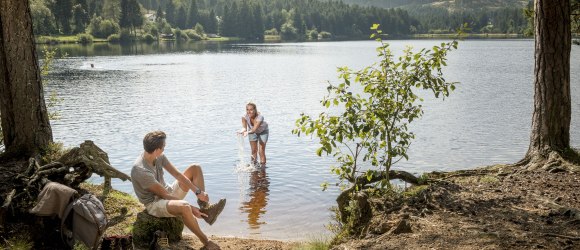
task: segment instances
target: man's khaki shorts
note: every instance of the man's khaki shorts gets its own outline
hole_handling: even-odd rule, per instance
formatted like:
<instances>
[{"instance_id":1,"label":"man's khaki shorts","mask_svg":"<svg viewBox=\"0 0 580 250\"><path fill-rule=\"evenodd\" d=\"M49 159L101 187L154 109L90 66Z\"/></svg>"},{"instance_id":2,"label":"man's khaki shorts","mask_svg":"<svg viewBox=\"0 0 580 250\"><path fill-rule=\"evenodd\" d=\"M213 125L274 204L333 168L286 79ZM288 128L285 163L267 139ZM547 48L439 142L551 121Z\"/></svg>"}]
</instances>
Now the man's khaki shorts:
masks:
<instances>
[{"instance_id":1,"label":"man's khaki shorts","mask_svg":"<svg viewBox=\"0 0 580 250\"><path fill-rule=\"evenodd\" d=\"M146 209L149 214L154 216L157 217L175 217L175 215L170 214L167 209L167 204L170 200L160 199L156 199L156 200L146 205ZM187 194L187 192L182 190L179 185L179 183L176 179L171 186L171 190L169 190L172 196L178 197L180 199L184 199Z\"/></svg>"}]
</instances>

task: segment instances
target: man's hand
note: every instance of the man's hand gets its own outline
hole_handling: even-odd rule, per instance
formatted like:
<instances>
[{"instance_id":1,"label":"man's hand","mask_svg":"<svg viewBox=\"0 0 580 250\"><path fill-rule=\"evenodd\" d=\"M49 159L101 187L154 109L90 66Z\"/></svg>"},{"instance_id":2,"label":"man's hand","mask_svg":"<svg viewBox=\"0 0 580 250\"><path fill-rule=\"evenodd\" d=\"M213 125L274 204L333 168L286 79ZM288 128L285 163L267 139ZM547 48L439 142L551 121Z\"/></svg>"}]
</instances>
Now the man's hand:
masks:
<instances>
[{"instance_id":1,"label":"man's hand","mask_svg":"<svg viewBox=\"0 0 580 250\"><path fill-rule=\"evenodd\" d=\"M208 194L204 191L203 191L199 194L195 196L200 200L205 202L209 202L209 198Z\"/></svg>"},{"instance_id":2,"label":"man's hand","mask_svg":"<svg viewBox=\"0 0 580 250\"><path fill-rule=\"evenodd\" d=\"M208 215L204 213L202 213L199 209L199 208L192 206L191 207L193 215L197 218L207 217Z\"/></svg>"}]
</instances>

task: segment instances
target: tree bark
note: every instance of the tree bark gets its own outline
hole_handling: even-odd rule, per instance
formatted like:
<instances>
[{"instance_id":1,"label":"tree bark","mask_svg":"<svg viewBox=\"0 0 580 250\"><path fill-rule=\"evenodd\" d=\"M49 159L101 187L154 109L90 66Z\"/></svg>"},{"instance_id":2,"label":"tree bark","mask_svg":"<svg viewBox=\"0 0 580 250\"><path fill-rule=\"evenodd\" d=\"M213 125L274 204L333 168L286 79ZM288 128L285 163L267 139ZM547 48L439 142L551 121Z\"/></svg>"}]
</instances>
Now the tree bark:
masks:
<instances>
[{"instance_id":1,"label":"tree bark","mask_svg":"<svg viewBox=\"0 0 580 250\"><path fill-rule=\"evenodd\" d=\"M32 19L28 0L1 0L0 5L0 107L2 129L6 152L4 157L29 156L38 152L48 145L52 140L52 133L46 108L32 28Z\"/></svg>"},{"instance_id":2,"label":"tree bark","mask_svg":"<svg viewBox=\"0 0 580 250\"><path fill-rule=\"evenodd\" d=\"M570 147L571 98L570 91L570 62L571 40L570 11L570 0L535 0L535 55L534 108L532 120L532 128L529 147L526 156L521 163L528 166L532 165L537 166L547 164L546 160L556 158L551 156L555 153L560 156Z\"/></svg>"}]
</instances>

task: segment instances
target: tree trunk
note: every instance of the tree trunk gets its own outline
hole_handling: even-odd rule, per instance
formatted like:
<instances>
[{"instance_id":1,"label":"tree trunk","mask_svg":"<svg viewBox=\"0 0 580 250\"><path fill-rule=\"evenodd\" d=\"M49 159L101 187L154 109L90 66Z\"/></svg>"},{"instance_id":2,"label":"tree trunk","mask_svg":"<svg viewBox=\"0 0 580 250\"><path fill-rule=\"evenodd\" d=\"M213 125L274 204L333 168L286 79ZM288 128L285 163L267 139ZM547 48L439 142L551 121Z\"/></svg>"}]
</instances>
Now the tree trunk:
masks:
<instances>
[{"instance_id":1,"label":"tree trunk","mask_svg":"<svg viewBox=\"0 0 580 250\"><path fill-rule=\"evenodd\" d=\"M1 0L0 5L0 107L2 129L6 152L5 157L28 156L38 152L52 141L52 134L44 98L32 28L32 20L28 0Z\"/></svg>"},{"instance_id":2,"label":"tree trunk","mask_svg":"<svg viewBox=\"0 0 580 250\"><path fill-rule=\"evenodd\" d=\"M570 146L571 99L570 90L570 61L571 39L570 14L570 0L535 0L535 81L534 108L532 120L532 129L529 148L525 158L520 163L532 168L544 167L560 160L562 155Z\"/></svg>"}]
</instances>

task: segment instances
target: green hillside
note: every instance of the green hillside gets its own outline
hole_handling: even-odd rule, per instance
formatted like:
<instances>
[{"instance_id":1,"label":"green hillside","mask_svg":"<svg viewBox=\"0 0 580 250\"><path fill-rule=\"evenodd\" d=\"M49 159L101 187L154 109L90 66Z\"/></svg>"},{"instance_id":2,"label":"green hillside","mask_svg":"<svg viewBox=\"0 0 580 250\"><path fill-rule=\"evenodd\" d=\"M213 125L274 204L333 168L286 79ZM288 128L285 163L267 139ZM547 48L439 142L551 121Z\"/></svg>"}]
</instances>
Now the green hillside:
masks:
<instances>
[{"instance_id":1,"label":"green hillside","mask_svg":"<svg viewBox=\"0 0 580 250\"><path fill-rule=\"evenodd\" d=\"M490 10L506 8L523 8L528 5L529 0L445 0L379 0L343 0L343 2L350 4L355 4L363 6L371 6L385 8L399 8L410 9L424 7L434 7L447 9L449 11L466 11L486 9Z\"/></svg>"}]
</instances>

